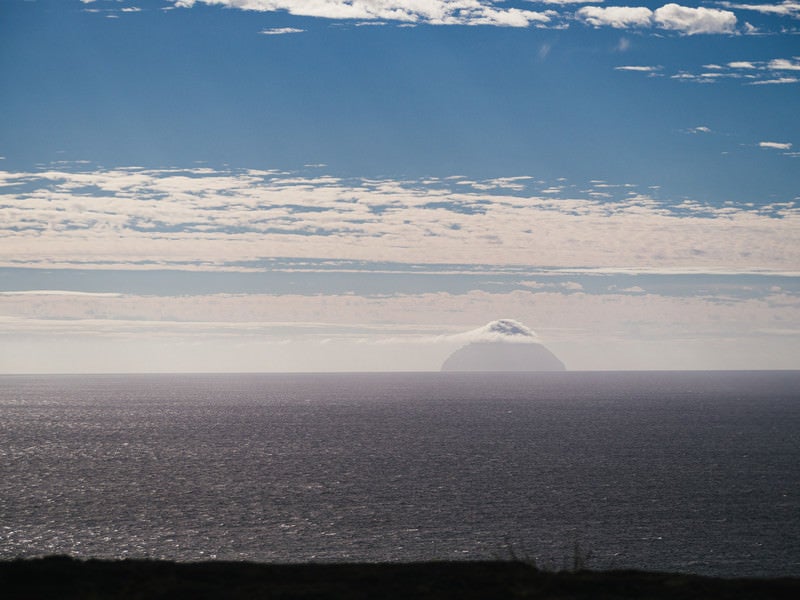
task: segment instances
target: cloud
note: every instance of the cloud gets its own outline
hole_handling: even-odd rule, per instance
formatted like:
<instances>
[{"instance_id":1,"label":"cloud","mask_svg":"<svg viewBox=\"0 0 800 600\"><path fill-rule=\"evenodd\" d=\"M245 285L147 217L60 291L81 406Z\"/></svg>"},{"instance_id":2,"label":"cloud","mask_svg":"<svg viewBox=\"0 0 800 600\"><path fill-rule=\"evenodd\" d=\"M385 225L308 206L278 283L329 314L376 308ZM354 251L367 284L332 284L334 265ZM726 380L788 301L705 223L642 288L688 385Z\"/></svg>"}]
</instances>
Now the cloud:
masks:
<instances>
[{"instance_id":1,"label":"cloud","mask_svg":"<svg viewBox=\"0 0 800 600\"><path fill-rule=\"evenodd\" d=\"M558 5L590 4L599 3L603 2L605 0L527 0L529 1L543 4Z\"/></svg>"},{"instance_id":2,"label":"cloud","mask_svg":"<svg viewBox=\"0 0 800 600\"><path fill-rule=\"evenodd\" d=\"M305 31L304 29L295 28L289 27L285 27L281 28L271 28L262 30L258 33L265 35L280 35L297 33L301 33Z\"/></svg>"},{"instance_id":3,"label":"cloud","mask_svg":"<svg viewBox=\"0 0 800 600\"><path fill-rule=\"evenodd\" d=\"M578 18L595 27L608 26L615 28L625 29L633 27L651 27L653 12L649 9L645 7L625 7L621 6L607 7L592 7L584 7L575 12Z\"/></svg>"},{"instance_id":4,"label":"cloud","mask_svg":"<svg viewBox=\"0 0 800 600\"><path fill-rule=\"evenodd\" d=\"M197 370L199 362L187 362L180 369L169 356L185 354L170 344L206 345L212 357L206 370L220 370L222 364L250 370L364 369L366 363L353 360L334 368L357 346L365 347L359 358L372 357L385 350L384 363L375 364L375 369L436 369L449 351L466 342L499 335L488 326L464 332L476 323L485 322L487 315L514 315L517 322L531 324L553 350L574 368L636 368L637 363L614 361L613 355L620 344L651 341L656 355L650 365L669 369L662 356L666 348L681 348L684 343L730 345L735 342L745 355L762 357L760 368L770 368L770 361L763 359L763 352L776 337L789 338L790 346L783 349L795 361L786 368L797 368L800 296L778 290L759 298L699 295L684 297L646 293L633 289L590 294L519 291L499 294L476 290L461 294L440 293L382 296L334 295L299 296L224 294L207 296L31 297L0 296L0 337L0 364L5 371L28 372L30 368L54 367L41 356L61 355L70 358L66 370L97 370L98 359L91 363L77 351L76 340L89 340L95 349L100 344L103 355L124 357L106 370ZM295 363L266 359L264 345L276 346L281 355L299 346ZM23 369L20 348L23 343L42 351L29 353L37 360ZM144 367L129 364L153 353L166 355L167 362L151 361ZM711 368L710 364L690 358L679 364L685 368ZM316 344L327 349L311 365L307 359ZM149 343L149 351L125 354L125 349L140 343ZM238 361L228 361L228 353L234 350L239 343ZM536 340L523 334L509 339L524 342ZM410 348L404 358L398 349L404 344ZM441 348L439 355L426 354L432 348ZM428 362L416 360L423 354ZM166 344L172 351L163 353Z\"/></svg>"},{"instance_id":5,"label":"cloud","mask_svg":"<svg viewBox=\"0 0 800 600\"><path fill-rule=\"evenodd\" d=\"M663 29L677 31L688 35L701 34L713 34L734 33L737 19L733 12L716 9L708 9L703 7L693 8L671 3L654 10L654 22Z\"/></svg>"},{"instance_id":6,"label":"cloud","mask_svg":"<svg viewBox=\"0 0 800 600\"><path fill-rule=\"evenodd\" d=\"M767 14L781 16L786 16L794 18L800 18L800 2L793 0L785 0L784 2L775 4L752 4L729 2L719 2L720 5L729 8L740 10L746 10L758 12L763 14Z\"/></svg>"},{"instance_id":7,"label":"cloud","mask_svg":"<svg viewBox=\"0 0 800 600\"><path fill-rule=\"evenodd\" d=\"M774 59L768 62L767 68L778 71L779 70L785 70L800 71L800 59L789 60L787 59Z\"/></svg>"},{"instance_id":8,"label":"cloud","mask_svg":"<svg viewBox=\"0 0 800 600\"><path fill-rule=\"evenodd\" d=\"M628 65L622 66L615 67L615 70L624 71L638 72L651 73L655 73L661 70L663 68L660 66L645 66Z\"/></svg>"},{"instance_id":9,"label":"cloud","mask_svg":"<svg viewBox=\"0 0 800 600\"><path fill-rule=\"evenodd\" d=\"M91 292L64 290L21 290L19 291L0 291L0 295L5 296L63 296L94 297L120 297L121 294L113 292Z\"/></svg>"},{"instance_id":10,"label":"cloud","mask_svg":"<svg viewBox=\"0 0 800 600\"><path fill-rule=\"evenodd\" d=\"M645 7L614 6L610 7L583 7L576 12L576 17L595 27L608 26L619 29L656 27L666 30L679 32L686 35L735 33L737 18L733 12L717 9L685 7L674 3L669 3L653 11Z\"/></svg>"},{"instance_id":11,"label":"cloud","mask_svg":"<svg viewBox=\"0 0 800 600\"><path fill-rule=\"evenodd\" d=\"M392 21L410 24L426 23L436 25L485 25L519 27L548 23L553 15L548 12L541 12L505 7L502 2L491 0L171 0L174 6L180 8L190 8L199 3L251 11L266 12L285 11L292 15L340 20L375 21Z\"/></svg>"},{"instance_id":12,"label":"cloud","mask_svg":"<svg viewBox=\"0 0 800 600\"><path fill-rule=\"evenodd\" d=\"M791 84L800 82L800 79L793 77L779 77L781 78L767 79L761 80L748 83L748 85L776 85Z\"/></svg>"},{"instance_id":13,"label":"cloud","mask_svg":"<svg viewBox=\"0 0 800 600\"><path fill-rule=\"evenodd\" d=\"M791 150L793 144L789 143L781 142L765 141L761 141L763 142L759 142L759 147L764 148L783 150Z\"/></svg>"},{"instance_id":14,"label":"cloud","mask_svg":"<svg viewBox=\"0 0 800 600\"><path fill-rule=\"evenodd\" d=\"M437 178L429 180L345 179L324 175L309 177L274 171L191 169L89 169L79 170L52 169L39 172L0 172L4 208L0 231L4 241L0 266L16 266L154 269L235 270L249 268L271 258L288 257L407 263L492 264L597 268L620 267L787 270L800 263L800 249L789 241L796 237L800 221L800 208L791 203L713 206L703 204L671 206L625 187L583 191L563 181L556 186L523 176L477 181Z\"/></svg>"},{"instance_id":15,"label":"cloud","mask_svg":"<svg viewBox=\"0 0 800 600\"><path fill-rule=\"evenodd\" d=\"M129 14L142 12L141 8L134 6L127 6L125 7L97 8L84 8L82 12L104 15L106 18L115 19L119 18L121 14ZM80 0L84 4L95 4L96 0ZM108 6L109 2L105 2L102 6Z\"/></svg>"},{"instance_id":16,"label":"cloud","mask_svg":"<svg viewBox=\"0 0 800 600\"><path fill-rule=\"evenodd\" d=\"M489 322L483 326L467 332L448 336L449 339L464 342L496 342L519 343L538 343L539 339L535 332L519 321L512 319L505 318Z\"/></svg>"},{"instance_id":17,"label":"cloud","mask_svg":"<svg viewBox=\"0 0 800 600\"><path fill-rule=\"evenodd\" d=\"M705 126L700 126L692 128L688 131L691 133L711 133L712 131L709 127Z\"/></svg>"},{"instance_id":18,"label":"cloud","mask_svg":"<svg viewBox=\"0 0 800 600\"><path fill-rule=\"evenodd\" d=\"M695 72L684 70L670 76L670 78L678 81L708 84L728 79L738 79L747 85L764 85L787 84L798 82L798 78L791 76L783 76L784 71L800 71L800 59L794 57L790 59L778 58L766 61L741 60L729 62L723 65L719 64L706 64L701 66L705 71ZM618 69L636 71L645 69L626 69L617 67Z\"/></svg>"}]
</instances>

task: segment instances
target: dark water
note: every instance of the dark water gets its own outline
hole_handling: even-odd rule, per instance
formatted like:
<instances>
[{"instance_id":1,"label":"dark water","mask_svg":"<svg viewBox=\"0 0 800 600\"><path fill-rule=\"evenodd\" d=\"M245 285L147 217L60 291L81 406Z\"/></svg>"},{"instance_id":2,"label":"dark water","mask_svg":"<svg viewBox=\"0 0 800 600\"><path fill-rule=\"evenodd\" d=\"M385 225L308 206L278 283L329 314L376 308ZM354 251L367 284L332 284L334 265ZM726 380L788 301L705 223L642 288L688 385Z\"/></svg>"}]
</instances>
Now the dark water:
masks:
<instances>
[{"instance_id":1,"label":"dark water","mask_svg":"<svg viewBox=\"0 0 800 600\"><path fill-rule=\"evenodd\" d=\"M532 375L402 374L358 375L195 375L0 378L0 558L58 553L97 557L151 557L190 560L211 558L268 561L356 561L509 558L512 553L558 568L571 557L576 540L595 568L630 567L726 575L800 575L800 372L725 373L572 373Z\"/></svg>"}]
</instances>

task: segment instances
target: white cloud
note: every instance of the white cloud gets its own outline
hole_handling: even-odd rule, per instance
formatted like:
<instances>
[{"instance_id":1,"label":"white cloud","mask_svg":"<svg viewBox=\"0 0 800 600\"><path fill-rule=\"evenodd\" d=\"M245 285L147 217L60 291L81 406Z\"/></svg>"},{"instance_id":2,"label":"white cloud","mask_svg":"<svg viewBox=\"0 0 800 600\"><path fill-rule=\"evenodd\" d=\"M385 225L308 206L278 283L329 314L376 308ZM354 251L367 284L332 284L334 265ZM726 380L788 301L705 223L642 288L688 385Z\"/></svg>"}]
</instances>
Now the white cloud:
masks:
<instances>
[{"instance_id":1,"label":"white cloud","mask_svg":"<svg viewBox=\"0 0 800 600\"><path fill-rule=\"evenodd\" d=\"M800 82L800 79L793 77L779 77L781 78L768 79L750 82L748 85L776 85L791 84Z\"/></svg>"},{"instance_id":2,"label":"white cloud","mask_svg":"<svg viewBox=\"0 0 800 600\"><path fill-rule=\"evenodd\" d=\"M699 126L693 128L689 130L691 133L711 133L712 130L709 127L705 126Z\"/></svg>"},{"instance_id":3,"label":"white cloud","mask_svg":"<svg viewBox=\"0 0 800 600\"><path fill-rule=\"evenodd\" d=\"M795 60L781 59L772 59L767 65L769 69L774 70L785 70L800 71L800 60L796 59Z\"/></svg>"},{"instance_id":4,"label":"white cloud","mask_svg":"<svg viewBox=\"0 0 800 600\"><path fill-rule=\"evenodd\" d=\"M505 7L502 2L491 0L172 0L175 7L190 8L200 3L252 11L267 12L285 11L292 15L342 20L375 21L394 21L411 24L416 23L426 23L438 25L485 25L526 27L532 24L549 22L552 16L548 13Z\"/></svg>"},{"instance_id":5,"label":"white cloud","mask_svg":"<svg viewBox=\"0 0 800 600\"><path fill-rule=\"evenodd\" d=\"M653 12L649 9L645 7L625 7L621 6L605 7L583 7L576 12L576 16L591 25L596 27L607 26L624 29L634 27L649 27L652 23Z\"/></svg>"},{"instance_id":6,"label":"white cloud","mask_svg":"<svg viewBox=\"0 0 800 600\"><path fill-rule=\"evenodd\" d=\"M780 150L789 150L793 147L791 143L779 142L767 141L763 141L758 143L761 148L777 149Z\"/></svg>"},{"instance_id":7,"label":"white cloud","mask_svg":"<svg viewBox=\"0 0 800 600\"><path fill-rule=\"evenodd\" d=\"M645 66L627 65L625 66L621 66L615 67L615 70L637 72L654 73L659 71L663 68L660 66Z\"/></svg>"},{"instance_id":8,"label":"white cloud","mask_svg":"<svg viewBox=\"0 0 800 600\"><path fill-rule=\"evenodd\" d=\"M791 76L781 76L781 72L788 71L800 71L800 58L794 57L790 59L778 58L767 61L755 61L747 60L731 61L724 65L714 64L702 65L705 71L697 73L682 71L670 76L671 79L700 83L714 83L723 79L741 79L746 85L764 85L787 84L798 82L798 78ZM618 67L618 69L635 71L636 70L645 71L645 69Z\"/></svg>"},{"instance_id":9,"label":"white cloud","mask_svg":"<svg viewBox=\"0 0 800 600\"><path fill-rule=\"evenodd\" d=\"M686 7L671 3L655 10L654 19L657 25L664 29L676 31L689 35L700 34L711 34L734 33L737 19L733 12L716 9Z\"/></svg>"},{"instance_id":10,"label":"white cloud","mask_svg":"<svg viewBox=\"0 0 800 600\"><path fill-rule=\"evenodd\" d=\"M525 183L534 178L527 176L517 176L515 177L506 177L496 178L478 182L469 182L469 185L475 189L480 190L505 189L521 191L521 190L525 189Z\"/></svg>"},{"instance_id":11,"label":"white cloud","mask_svg":"<svg viewBox=\"0 0 800 600\"><path fill-rule=\"evenodd\" d=\"M795 18L800 18L800 3L795 0L785 0L784 2L775 4L752 4L729 2L719 2L719 4L728 8L753 11L761 13L782 16L787 16Z\"/></svg>"},{"instance_id":12,"label":"white cloud","mask_svg":"<svg viewBox=\"0 0 800 600\"><path fill-rule=\"evenodd\" d=\"M605 0L527 0L534 3L557 5L563 5L586 4L602 3Z\"/></svg>"},{"instance_id":13,"label":"white cloud","mask_svg":"<svg viewBox=\"0 0 800 600\"><path fill-rule=\"evenodd\" d=\"M473 330L466 332L449 336L452 339L469 342L498 342L521 343L538 343L538 337L535 332L521 322L513 319L504 318L490 322L483 326Z\"/></svg>"},{"instance_id":14,"label":"white cloud","mask_svg":"<svg viewBox=\"0 0 800 600\"><path fill-rule=\"evenodd\" d=\"M123 266L127 268L240 269L271 257L326 258L410 263L513 264L530 266L733 269L792 270L800 261L800 247L792 243L800 226L800 208L793 205L703 207L689 215L680 207L672 208L640 193L628 192L617 198L592 198L593 189L579 194L567 184L547 188L543 182L518 177L466 182L462 179L421 181L343 179L327 176L307 177L268 171L232 171L122 168L108 170L21 172L0 171L4 207L0 224L3 246L1 266Z\"/></svg>"},{"instance_id":15,"label":"white cloud","mask_svg":"<svg viewBox=\"0 0 800 600\"><path fill-rule=\"evenodd\" d=\"M88 296L93 297L120 297L121 294L113 292L88 292L80 291L58 290L22 290L18 291L0 291L0 295L5 296L75 296L84 297Z\"/></svg>"},{"instance_id":16,"label":"white cloud","mask_svg":"<svg viewBox=\"0 0 800 600\"><path fill-rule=\"evenodd\" d=\"M735 14L726 10L686 7L673 3L669 3L653 11L645 7L614 6L610 7L583 7L576 12L576 17L595 27L608 26L621 29L634 28L642 28L654 26L667 30L679 32L688 35L734 33L737 22Z\"/></svg>"},{"instance_id":17,"label":"white cloud","mask_svg":"<svg viewBox=\"0 0 800 600\"><path fill-rule=\"evenodd\" d=\"M258 33L265 35L280 35L297 33L301 33L305 31L305 30L297 28L287 27L281 28L271 28L262 30Z\"/></svg>"}]
</instances>

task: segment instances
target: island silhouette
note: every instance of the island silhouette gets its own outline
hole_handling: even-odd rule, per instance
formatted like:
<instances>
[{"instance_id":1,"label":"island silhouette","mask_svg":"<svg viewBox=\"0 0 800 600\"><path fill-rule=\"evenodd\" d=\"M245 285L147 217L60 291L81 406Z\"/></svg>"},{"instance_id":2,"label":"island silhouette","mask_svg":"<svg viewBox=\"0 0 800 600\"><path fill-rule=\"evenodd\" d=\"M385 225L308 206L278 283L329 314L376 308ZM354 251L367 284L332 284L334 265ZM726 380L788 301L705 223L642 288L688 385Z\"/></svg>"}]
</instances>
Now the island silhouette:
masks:
<instances>
[{"instance_id":1,"label":"island silhouette","mask_svg":"<svg viewBox=\"0 0 800 600\"><path fill-rule=\"evenodd\" d=\"M442 364L441 371L478 372L482 371L499 372L525 372L562 371L566 370L564 363L538 341L536 334L524 324L512 319L499 319L464 335L471 341L451 354Z\"/></svg>"}]
</instances>

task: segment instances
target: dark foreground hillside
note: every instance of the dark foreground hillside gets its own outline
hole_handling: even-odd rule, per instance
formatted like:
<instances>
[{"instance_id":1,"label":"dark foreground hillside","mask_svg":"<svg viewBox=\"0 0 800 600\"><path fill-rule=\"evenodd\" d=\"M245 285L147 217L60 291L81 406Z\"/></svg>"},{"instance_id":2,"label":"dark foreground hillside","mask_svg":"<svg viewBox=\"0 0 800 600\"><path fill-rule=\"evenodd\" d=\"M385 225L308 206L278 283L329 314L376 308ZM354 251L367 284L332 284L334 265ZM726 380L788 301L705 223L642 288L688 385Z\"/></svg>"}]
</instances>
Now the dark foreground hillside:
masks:
<instances>
[{"instance_id":1,"label":"dark foreground hillside","mask_svg":"<svg viewBox=\"0 0 800 600\"><path fill-rule=\"evenodd\" d=\"M110 561L92 560L82 561L63 556L0 562L0 597L11 599L183 599L225 598L240 599L398 599L502 599L506 598L592 600L640 598L678 600L685 599L800 599L800 579L719 579L686 575L627 571L559 573L543 572L521 562L454 562L403 564L337 564L274 565L230 562L179 563L143 560Z\"/></svg>"}]
</instances>

